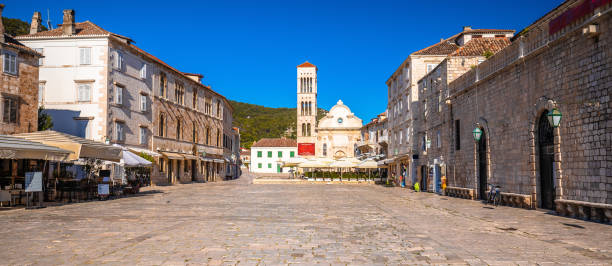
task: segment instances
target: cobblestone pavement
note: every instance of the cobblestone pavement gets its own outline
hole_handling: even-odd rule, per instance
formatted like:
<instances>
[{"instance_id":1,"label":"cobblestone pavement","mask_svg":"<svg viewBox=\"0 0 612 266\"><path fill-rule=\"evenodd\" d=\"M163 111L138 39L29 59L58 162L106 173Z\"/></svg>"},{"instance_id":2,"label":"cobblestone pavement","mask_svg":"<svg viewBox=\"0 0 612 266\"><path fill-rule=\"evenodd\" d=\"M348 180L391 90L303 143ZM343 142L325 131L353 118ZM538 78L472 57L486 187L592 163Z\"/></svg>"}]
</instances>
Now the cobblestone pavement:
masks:
<instances>
[{"instance_id":1,"label":"cobblestone pavement","mask_svg":"<svg viewBox=\"0 0 612 266\"><path fill-rule=\"evenodd\" d=\"M612 262L612 226L550 215L543 211L503 207L489 208L476 201L443 197L428 193L415 193L399 188L388 188L372 185L251 185L252 176L245 174L241 179L225 182L157 187L141 196L108 201L81 203L36 210L15 210L0 212L0 264L48 264L175 265L191 264L232 265L323 264L327 265L418 264L542 264L547 263L570 264L604 264Z\"/></svg>"}]
</instances>

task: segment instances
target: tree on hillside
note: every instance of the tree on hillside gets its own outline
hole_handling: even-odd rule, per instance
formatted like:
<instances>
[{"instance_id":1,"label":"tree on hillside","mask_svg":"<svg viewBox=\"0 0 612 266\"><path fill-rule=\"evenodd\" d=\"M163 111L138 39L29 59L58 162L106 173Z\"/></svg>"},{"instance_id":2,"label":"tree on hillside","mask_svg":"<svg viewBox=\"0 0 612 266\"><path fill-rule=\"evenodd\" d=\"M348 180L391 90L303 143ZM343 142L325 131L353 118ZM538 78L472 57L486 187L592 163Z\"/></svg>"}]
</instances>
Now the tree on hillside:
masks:
<instances>
[{"instance_id":1,"label":"tree on hillside","mask_svg":"<svg viewBox=\"0 0 612 266\"><path fill-rule=\"evenodd\" d=\"M264 138L277 138L282 136L294 139L297 137L296 119L297 108L273 108L257 105L233 101L230 101L234 109L233 118L234 126L240 128L241 138L241 147L250 148L254 141ZM320 108L318 110L318 120L328 112Z\"/></svg>"},{"instance_id":2,"label":"tree on hillside","mask_svg":"<svg viewBox=\"0 0 612 266\"><path fill-rule=\"evenodd\" d=\"M30 28L30 24L27 22L23 21L19 19L2 17L2 22L4 26L5 30L5 31L8 35L15 36L24 35L29 34ZM48 29L43 25L41 25L42 31L46 31Z\"/></svg>"}]
</instances>

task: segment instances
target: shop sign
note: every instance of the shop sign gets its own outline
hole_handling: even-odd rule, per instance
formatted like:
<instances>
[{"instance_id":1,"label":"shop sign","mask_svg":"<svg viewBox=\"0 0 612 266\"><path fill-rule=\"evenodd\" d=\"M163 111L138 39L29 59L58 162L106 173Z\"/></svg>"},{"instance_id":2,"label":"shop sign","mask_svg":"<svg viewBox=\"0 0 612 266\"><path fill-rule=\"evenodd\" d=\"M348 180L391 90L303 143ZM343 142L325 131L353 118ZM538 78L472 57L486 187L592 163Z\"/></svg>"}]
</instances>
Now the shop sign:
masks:
<instances>
[{"instance_id":1,"label":"shop sign","mask_svg":"<svg viewBox=\"0 0 612 266\"><path fill-rule=\"evenodd\" d=\"M42 172L26 172L25 177L25 192L42 192Z\"/></svg>"},{"instance_id":2,"label":"shop sign","mask_svg":"<svg viewBox=\"0 0 612 266\"><path fill-rule=\"evenodd\" d=\"M302 155L309 156L315 155L315 144L313 143L298 143L298 155Z\"/></svg>"},{"instance_id":3,"label":"shop sign","mask_svg":"<svg viewBox=\"0 0 612 266\"><path fill-rule=\"evenodd\" d=\"M98 184L98 195L109 195L109 184Z\"/></svg>"}]
</instances>

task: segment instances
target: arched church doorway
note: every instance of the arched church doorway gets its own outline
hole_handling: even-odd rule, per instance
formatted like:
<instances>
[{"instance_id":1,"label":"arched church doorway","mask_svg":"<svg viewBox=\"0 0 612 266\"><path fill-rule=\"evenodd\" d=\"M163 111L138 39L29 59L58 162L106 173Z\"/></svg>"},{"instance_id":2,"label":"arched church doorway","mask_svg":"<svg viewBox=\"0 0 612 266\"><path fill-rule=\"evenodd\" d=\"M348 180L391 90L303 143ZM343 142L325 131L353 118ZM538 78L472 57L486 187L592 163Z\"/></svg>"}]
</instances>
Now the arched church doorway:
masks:
<instances>
[{"instance_id":1,"label":"arched church doorway","mask_svg":"<svg viewBox=\"0 0 612 266\"><path fill-rule=\"evenodd\" d=\"M540 207L547 209L554 209L555 190L553 176L554 148L554 134L553 129L545 115L549 112L545 110L540 117L538 121L538 132L539 170L540 181L539 182L539 191Z\"/></svg>"},{"instance_id":2,"label":"arched church doorway","mask_svg":"<svg viewBox=\"0 0 612 266\"><path fill-rule=\"evenodd\" d=\"M482 134L478 143L478 193L480 199L486 199L487 185L487 178L488 180L487 171L487 137L484 129L481 128Z\"/></svg>"}]
</instances>

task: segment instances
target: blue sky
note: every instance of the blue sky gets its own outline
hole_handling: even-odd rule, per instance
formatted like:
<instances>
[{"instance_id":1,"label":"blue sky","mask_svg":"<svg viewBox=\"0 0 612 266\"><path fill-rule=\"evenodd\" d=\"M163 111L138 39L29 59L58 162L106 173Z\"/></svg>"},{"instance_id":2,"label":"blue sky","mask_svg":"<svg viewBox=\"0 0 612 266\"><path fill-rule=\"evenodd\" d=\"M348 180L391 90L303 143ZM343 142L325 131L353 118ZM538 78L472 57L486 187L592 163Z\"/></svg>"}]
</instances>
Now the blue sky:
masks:
<instances>
[{"instance_id":1,"label":"blue sky","mask_svg":"<svg viewBox=\"0 0 612 266\"><path fill-rule=\"evenodd\" d=\"M522 29L562 2L561 0L465 1L256 1L112 1L49 1L7 0L3 16L30 21L33 11L41 11L46 21L48 8L53 26L62 22L62 9L75 9L77 22L89 20L112 32L130 37L142 48L182 71L204 74L204 82L230 99L273 107L294 107L296 103L296 66L307 60L319 67L319 107L329 109L341 98L364 123L385 110L387 99L386 81L408 54L437 42L458 32L464 24L476 28Z\"/></svg>"}]
</instances>

